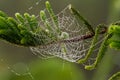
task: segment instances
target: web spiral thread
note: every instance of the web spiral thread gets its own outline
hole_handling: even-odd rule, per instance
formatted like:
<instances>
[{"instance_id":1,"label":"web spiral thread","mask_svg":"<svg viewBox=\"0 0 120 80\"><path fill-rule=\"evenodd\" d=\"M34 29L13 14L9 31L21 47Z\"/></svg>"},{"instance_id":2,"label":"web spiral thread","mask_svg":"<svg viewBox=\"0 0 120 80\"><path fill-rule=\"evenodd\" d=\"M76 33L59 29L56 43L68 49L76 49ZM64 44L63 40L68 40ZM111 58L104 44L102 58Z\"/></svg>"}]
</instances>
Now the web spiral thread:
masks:
<instances>
[{"instance_id":1,"label":"web spiral thread","mask_svg":"<svg viewBox=\"0 0 120 80\"><path fill-rule=\"evenodd\" d=\"M41 46L34 47L30 47L30 48L33 53L41 58L50 58L56 56L54 57L58 57L66 60L72 62L76 62L81 59L84 58L87 53L89 49L91 44L92 38L85 39L83 40L79 40L80 37L86 35L90 33L88 29L85 24L77 19L76 16L73 15L70 11L68 5L66 8L61 11L61 12L56 15L58 20L57 19L58 23L58 26L62 32L68 33L69 37L65 39L54 40L50 38L51 37L46 35L40 34L36 34L40 36L38 37L36 37L40 40L42 40L42 39L46 41L46 44ZM50 17L49 19L48 17L47 21L48 25L49 23L53 31L51 32L54 34L58 37L62 35L57 35L58 33L55 28L56 28L56 26ZM101 40L97 42L95 46L96 46L96 50L95 48L94 52L97 52L99 47L99 44L103 41ZM43 28L47 27L43 24L45 23L41 21L39 22L39 26L42 26ZM47 11L45 8L45 12L47 13ZM103 37L98 38L100 39ZM93 60L92 58L91 60Z\"/></svg>"}]
</instances>

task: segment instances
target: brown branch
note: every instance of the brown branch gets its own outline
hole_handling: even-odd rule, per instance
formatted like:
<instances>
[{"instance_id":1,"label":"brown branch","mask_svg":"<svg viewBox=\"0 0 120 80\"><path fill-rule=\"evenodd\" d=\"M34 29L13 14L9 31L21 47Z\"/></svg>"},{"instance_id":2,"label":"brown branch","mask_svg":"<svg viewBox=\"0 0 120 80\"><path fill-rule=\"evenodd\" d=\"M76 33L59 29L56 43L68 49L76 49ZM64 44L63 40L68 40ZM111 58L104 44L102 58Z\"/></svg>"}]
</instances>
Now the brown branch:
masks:
<instances>
[{"instance_id":1,"label":"brown branch","mask_svg":"<svg viewBox=\"0 0 120 80\"><path fill-rule=\"evenodd\" d=\"M40 47L44 47L48 46L52 44L56 44L65 43L76 42L80 41L91 38L95 35L91 33L83 35L82 36L73 38L66 40L62 40L54 42L49 42L51 43L40 46L38 45ZM103 34L107 32L107 27L103 27L99 34Z\"/></svg>"},{"instance_id":2,"label":"brown branch","mask_svg":"<svg viewBox=\"0 0 120 80\"><path fill-rule=\"evenodd\" d=\"M86 34L79 37L71 38L73 39L63 40L59 42L65 42L63 43L70 42L76 42L87 39L91 38L95 35L91 33L87 34ZM103 34L107 32L107 27L104 27L100 32L99 34Z\"/></svg>"}]
</instances>

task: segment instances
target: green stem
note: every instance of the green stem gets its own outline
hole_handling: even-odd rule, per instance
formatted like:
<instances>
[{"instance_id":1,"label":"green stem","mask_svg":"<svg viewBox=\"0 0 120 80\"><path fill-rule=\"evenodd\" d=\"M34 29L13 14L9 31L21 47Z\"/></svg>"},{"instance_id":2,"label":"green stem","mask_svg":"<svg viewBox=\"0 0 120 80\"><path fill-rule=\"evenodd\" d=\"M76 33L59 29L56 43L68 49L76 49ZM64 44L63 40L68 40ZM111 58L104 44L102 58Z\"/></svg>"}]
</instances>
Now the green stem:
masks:
<instances>
[{"instance_id":1,"label":"green stem","mask_svg":"<svg viewBox=\"0 0 120 80\"><path fill-rule=\"evenodd\" d=\"M60 24L58 22L58 18L57 17L54 13L50 4L49 1L46 1L46 6L47 10L50 15L53 22L55 26L55 28L58 30L56 30L58 34L61 34L61 31L58 24Z\"/></svg>"},{"instance_id":2,"label":"green stem","mask_svg":"<svg viewBox=\"0 0 120 80\"><path fill-rule=\"evenodd\" d=\"M40 12L40 17L42 21L43 21L45 26L50 32L53 31L47 19L47 17L44 11L42 9Z\"/></svg>"},{"instance_id":3,"label":"green stem","mask_svg":"<svg viewBox=\"0 0 120 80\"><path fill-rule=\"evenodd\" d=\"M120 72L118 72L116 73L109 78L108 80L120 80Z\"/></svg>"},{"instance_id":4,"label":"green stem","mask_svg":"<svg viewBox=\"0 0 120 80\"><path fill-rule=\"evenodd\" d=\"M25 18L28 23L27 23L29 26L31 30L31 31L35 31L33 26L32 23L34 23L30 20L32 19L30 15L28 13L24 13L24 16ZM35 20L34 19L34 21L35 21ZM26 27L27 27L27 26L26 25Z\"/></svg>"},{"instance_id":5,"label":"green stem","mask_svg":"<svg viewBox=\"0 0 120 80\"><path fill-rule=\"evenodd\" d=\"M105 38L101 45L101 46L98 53L97 57L95 61L92 65L87 65L86 64L85 69L91 70L95 68L100 62L104 56L106 51L107 51L107 48L109 44L108 45L108 40L111 36L109 33Z\"/></svg>"},{"instance_id":6,"label":"green stem","mask_svg":"<svg viewBox=\"0 0 120 80\"><path fill-rule=\"evenodd\" d=\"M92 27L86 19L83 18L85 17L82 17L78 11L70 5L69 4L69 8L73 14L79 18L79 20L83 21L84 23L90 31L91 33L95 34L95 33Z\"/></svg>"},{"instance_id":7,"label":"green stem","mask_svg":"<svg viewBox=\"0 0 120 80\"><path fill-rule=\"evenodd\" d=\"M100 27L102 26L98 26L95 31L95 35L92 41L92 43L88 52L86 56L85 57L85 58L79 60L78 63L85 63L91 55L95 47L94 45L95 45L98 39Z\"/></svg>"}]
</instances>

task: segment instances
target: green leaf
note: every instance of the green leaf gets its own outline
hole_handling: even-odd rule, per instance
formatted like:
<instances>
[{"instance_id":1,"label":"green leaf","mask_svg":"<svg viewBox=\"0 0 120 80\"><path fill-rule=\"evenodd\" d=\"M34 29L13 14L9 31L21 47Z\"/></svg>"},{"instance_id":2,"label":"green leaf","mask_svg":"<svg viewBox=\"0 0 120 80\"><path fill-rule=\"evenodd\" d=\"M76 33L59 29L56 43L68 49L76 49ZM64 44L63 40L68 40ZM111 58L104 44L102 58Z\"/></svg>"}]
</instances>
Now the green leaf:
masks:
<instances>
[{"instance_id":1,"label":"green leaf","mask_svg":"<svg viewBox=\"0 0 120 80\"><path fill-rule=\"evenodd\" d=\"M24 24L25 23L25 19L24 18L20 13L16 13L15 16L20 23Z\"/></svg>"},{"instance_id":2,"label":"green leaf","mask_svg":"<svg viewBox=\"0 0 120 80\"><path fill-rule=\"evenodd\" d=\"M6 18L8 17L8 15L2 11L0 11L0 16Z\"/></svg>"},{"instance_id":3,"label":"green leaf","mask_svg":"<svg viewBox=\"0 0 120 80\"><path fill-rule=\"evenodd\" d=\"M120 25L110 25L108 31L108 33L116 33L120 34Z\"/></svg>"},{"instance_id":4,"label":"green leaf","mask_svg":"<svg viewBox=\"0 0 120 80\"><path fill-rule=\"evenodd\" d=\"M110 47L115 49L120 50L120 42L111 42L109 45Z\"/></svg>"},{"instance_id":5,"label":"green leaf","mask_svg":"<svg viewBox=\"0 0 120 80\"><path fill-rule=\"evenodd\" d=\"M7 22L5 18L0 16L0 29L8 29L9 27L8 28L9 24L8 26Z\"/></svg>"}]
</instances>

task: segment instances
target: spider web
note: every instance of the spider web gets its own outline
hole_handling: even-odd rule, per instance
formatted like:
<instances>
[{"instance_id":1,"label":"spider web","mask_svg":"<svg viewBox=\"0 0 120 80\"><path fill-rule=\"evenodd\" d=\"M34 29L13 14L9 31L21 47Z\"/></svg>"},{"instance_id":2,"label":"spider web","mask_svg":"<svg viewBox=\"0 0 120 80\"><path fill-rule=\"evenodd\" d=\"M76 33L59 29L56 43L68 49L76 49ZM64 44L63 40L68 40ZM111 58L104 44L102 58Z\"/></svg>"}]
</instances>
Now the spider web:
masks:
<instances>
[{"instance_id":1,"label":"spider web","mask_svg":"<svg viewBox=\"0 0 120 80\"><path fill-rule=\"evenodd\" d=\"M47 37L49 36L43 35L39 35L42 36L37 39L42 39L42 37L44 37L48 40L45 41L47 41L46 45L48 42L48 45L39 46L35 47L31 47L32 52L36 55L37 55L42 58L49 58L50 56L50 55L62 58L71 62L75 62L79 59L84 56L86 52L85 50L85 46L88 46L89 48L89 43L91 42L83 40L75 42L67 41L67 40L66 38L66 42L62 42L62 39L61 41L57 41L53 43L49 44L51 42L52 42L51 38ZM61 12L56 15L58 19L58 23L59 27L60 28L62 32L67 32L69 34L69 38L68 40L75 38L76 38L76 39L82 35L85 35L86 33L86 31L88 31L84 24L80 25L82 24L76 20L75 16L72 15L68 8L70 7L67 6L66 8L61 11ZM48 21L51 27L52 27L53 33L53 34L57 34L57 31L56 33L54 22L52 22L52 21L49 17ZM64 47L66 50L66 52L62 51L63 49ZM40 20L40 24L43 24L41 21ZM45 8L46 14L47 12ZM45 25L41 25L43 26Z\"/></svg>"},{"instance_id":2,"label":"spider web","mask_svg":"<svg viewBox=\"0 0 120 80\"><path fill-rule=\"evenodd\" d=\"M71 13L69 9L69 5L62 10L62 11L57 14L56 15L58 19L58 25L61 31L69 34L69 38L65 39L61 39L52 43L50 43L54 40L52 39L48 36L41 34L34 34L40 36L36 37L38 40L46 40L46 44L41 46L31 47L30 48L30 49L34 55L38 56L39 58L46 59L56 57L58 57L71 62L75 62L75 63L79 60L85 57L90 47L92 40L92 38L85 39L83 40L79 40L80 37L84 35L86 35L90 33L88 29L84 23L78 19L72 14ZM31 73L27 64L28 63L18 62L16 64L12 65L8 64L8 65L7 69L14 73L18 76L22 76L24 75L29 76L30 80L34 80L34 78ZM93 63L94 61L100 46L100 45L103 40L103 36L105 36L101 34L99 37L98 42L94 45L95 47L93 54L85 64L82 65L90 64L89 65ZM57 33L55 28L56 26L50 17L48 11L47 13L47 9L44 9L48 17L48 22L50 25L53 31L52 33L54 34L58 34ZM40 5L41 0L37 1L36 2L36 3L29 7L28 10L29 11L34 10L34 7ZM46 27L42 21L40 20L39 20L39 24L38 26ZM7 62L3 59L1 59L1 62L5 63ZM39 19L39 15L37 15L38 19ZM58 37L62 35L57 35Z\"/></svg>"},{"instance_id":3,"label":"spider web","mask_svg":"<svg viewBox=\"0 0 120 80\"><path fill-rule=\"evenodd\" d=\"M60 12L56 15L58 19L58 26L62 32L65 32L69 34L69 38L65 39L60 39L62 40L55 41L52 43L53 40L48 36L41 34L37 34L37 35L41 36L36 38L39 40L41 40L45 38L46 43L47 41L46 45L39 46L35 47L30 47L30 48L33 53L34 54L41 58L45 59L48 58L54 57L58 57L71 62L76 62L81 59L85 57L89 49L92 42L92 38L85 39L83 40L79 40L80 37L86 35L88 35L90 32L86 26L82 21L80 21L70 12L69 7L69 6L66 7ZM94 53L98 52L98 50L103 39L102 40L103 36L102 34L100 35L99 36L98 42L93 46L95 46L95 50L92 52ZM48 18L48 20L47 20L53 31L52 33L55 34L57 34L56 29L55 30L56 25L54 23L51 19L52 18ZM93 55L93 59L92 57L88 60L87 64L92 64L93 60L95 60L95 55L97 54ZM42 21L40 21L39 24L41 26L46 27ZM43 10L47 13L48 13L46 9ZM58 34L57 36L59 36Z\"/></svg>"}]
</instances>

